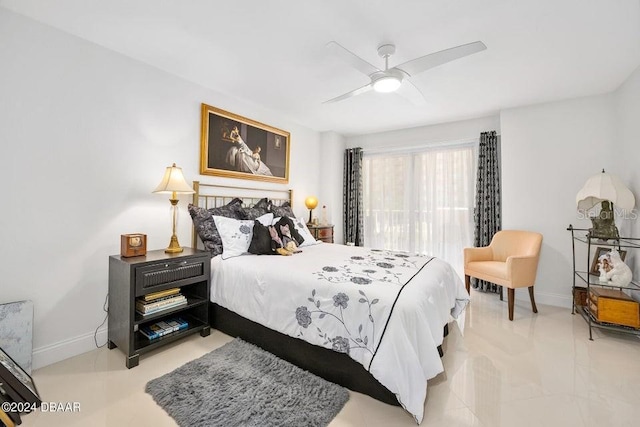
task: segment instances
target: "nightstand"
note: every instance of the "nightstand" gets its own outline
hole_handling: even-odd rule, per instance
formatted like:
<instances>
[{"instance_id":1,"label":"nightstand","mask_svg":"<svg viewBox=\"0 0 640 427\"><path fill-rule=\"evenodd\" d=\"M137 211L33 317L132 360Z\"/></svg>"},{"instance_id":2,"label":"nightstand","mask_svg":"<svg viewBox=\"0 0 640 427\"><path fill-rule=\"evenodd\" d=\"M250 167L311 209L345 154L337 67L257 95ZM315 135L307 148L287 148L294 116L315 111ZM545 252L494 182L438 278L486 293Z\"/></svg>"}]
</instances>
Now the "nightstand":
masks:
<instances>
[{"instance_id":1,"label":"nightstand","mask_svg":"<svg viewBox=\"0 0 640 427\"><path fill-rule=\"evenodd\" d=\"M199 332L202 337L210 335L208 316L210 285L210 252L188 248L184 248L183 252L169 255L162 250L149 251L145 256L125 258L118 255L109 256L109 294L108 349L118 347L127 355L126 364L127 368L136 367L139 362L139 355L150 351L191 334ZM186 297L188 303L149 314L143 315L136 311L136 299L148 294L162 291L174 288L180 288L180 293ZM140 332L140 328L168 319L180 318L188 323L187 328L166 334L158 338L150 339Z\"/></svg>"},{"instance_id":2,"label":"nightstand","mask_svg":"<svg viewBox=\"0 0 640 427\"><path fill-rule=\"evenodd\" d=\"M307 226L312 235L316 240L320 240L327 243L334 243L333 233L334 225L319 225L315 226L313 225L307 224Z\"/></svg>"}]
</instances>

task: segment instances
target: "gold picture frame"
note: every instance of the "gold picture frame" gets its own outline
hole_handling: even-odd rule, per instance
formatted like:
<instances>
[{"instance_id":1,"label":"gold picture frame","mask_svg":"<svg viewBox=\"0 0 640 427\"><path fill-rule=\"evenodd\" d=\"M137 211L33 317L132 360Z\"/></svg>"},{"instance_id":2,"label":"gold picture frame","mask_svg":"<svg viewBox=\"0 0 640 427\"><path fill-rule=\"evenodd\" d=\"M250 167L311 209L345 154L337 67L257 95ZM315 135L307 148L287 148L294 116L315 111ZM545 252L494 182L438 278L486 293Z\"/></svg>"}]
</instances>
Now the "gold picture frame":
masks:
<instances>
[{"instance_id":1,"label":"gold picture frame","mask_svg":"<svg viewBox=\"0 0 640 427\"><path fill-rule=\"evenodd\" d=\"M206 175L282 183L288 183L289 172L290 134L291 133L247 118L203 103L201 109L201 136L200 173Z\"/></svg>"},{"instance_id":2,"label":"gold picture frame","mask_svg":"<svg viewBox=\"0 0 640 427\"><path fill-rule=\"evenodd\" d=\"M600 275L598 258L603 255L611 251L614 248L608 247L596 247L595 254L591 265L590 274ZM618 250L621 260L624 262L627 252L624 250Z\"/></svg>"}]
</instances>

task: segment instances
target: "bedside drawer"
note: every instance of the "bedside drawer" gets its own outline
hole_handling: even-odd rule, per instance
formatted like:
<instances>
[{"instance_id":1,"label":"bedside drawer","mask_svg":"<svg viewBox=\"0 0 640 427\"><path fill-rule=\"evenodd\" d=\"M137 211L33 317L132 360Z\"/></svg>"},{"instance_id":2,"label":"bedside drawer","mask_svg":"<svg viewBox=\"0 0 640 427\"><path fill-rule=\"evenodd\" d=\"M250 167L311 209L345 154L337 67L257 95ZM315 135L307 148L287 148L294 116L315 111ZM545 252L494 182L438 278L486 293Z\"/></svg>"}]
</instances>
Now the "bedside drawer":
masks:
<instances>
[{"instance_id":1,"label":"bedside drawer","mask_svg":"<svg viewBox=\"0 0 640 427\"><path fill-rule=\"evenodd\" d=\"M317 235L319 239L326 238L330 238L333 236L333 232L332 228L323 228L317 230Z\"/></svg>"},{"instance_id":2,"label":"bedside drawer","mask_svg":"<svg viewBox=\"0 0 640 427\"><path fill-rule=\"evenodd\" d=\"M156 290L155 288L163 288L165 285L188 279L197 279L208 280L205 276L205 262L210 262L205 258L198 258L194 259L180 260L163 262L142 266L135 269L136 296L152 292Z\"/></svg>"}]
</instances>

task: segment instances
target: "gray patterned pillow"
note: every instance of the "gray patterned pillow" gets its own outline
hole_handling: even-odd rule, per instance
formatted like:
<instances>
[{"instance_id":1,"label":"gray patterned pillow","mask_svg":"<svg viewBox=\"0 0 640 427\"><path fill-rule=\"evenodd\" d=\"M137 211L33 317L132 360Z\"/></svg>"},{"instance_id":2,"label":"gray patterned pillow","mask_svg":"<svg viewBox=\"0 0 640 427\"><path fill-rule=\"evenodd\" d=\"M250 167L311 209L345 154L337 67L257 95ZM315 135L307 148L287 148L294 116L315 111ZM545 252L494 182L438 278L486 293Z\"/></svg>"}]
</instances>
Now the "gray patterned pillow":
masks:
<instances>
[{"instance_id":1,"label":"gray patterned pillow","mask_svg":"<svg viewBox=\"0 0 640 427\"><path fill-rule=\"evenodd\" d=\"M274 217L290 217L294 218L295 216L293 213L289 202L284 202L281 206L277 206L270 202L270 210L274 215Z\"/></svg>"},{"instance_id":2,"label":"gray patterned pillow","mask_svg":"<svg viewBox=\"0 0 640 427\"><path fill-rule=\"evenodd\" d=\"M254 206L250 207L241 207L240 211L243 216L242 220L243 219L250 220L254 220L263 215L269 213L269 203L267 198L263 198L257 202Z\"/></svg>"},{"instance_id":3,"label":"gray patterned pillow","mask_svg":"<svg viewBox=\"0 0 640 427\"><path fill-rule=\"evenodd\" d=\"M213 215L237 219L241 219L242 215L241 211L242 199L235 198L225 206L207 209L188 204L188 209L193 221L195 229L203 243L205 249L210 251L213 256L221 254L223 250L221 238L214 221Z\"/></svg>"}]
</instances>

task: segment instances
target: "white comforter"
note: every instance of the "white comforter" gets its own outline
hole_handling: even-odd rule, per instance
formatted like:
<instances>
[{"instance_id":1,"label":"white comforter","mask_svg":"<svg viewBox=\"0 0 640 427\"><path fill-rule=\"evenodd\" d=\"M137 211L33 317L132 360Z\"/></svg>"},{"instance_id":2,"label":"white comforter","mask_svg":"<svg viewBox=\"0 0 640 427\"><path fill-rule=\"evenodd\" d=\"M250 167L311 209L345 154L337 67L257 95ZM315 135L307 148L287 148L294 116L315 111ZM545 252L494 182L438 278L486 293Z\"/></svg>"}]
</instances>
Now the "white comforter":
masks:
<instances>
[{"instance_id":1,"label":"white comforter","mask_svg":"<svg viewBox=\"0 0 640 427\"><path fill-rule=\"evenodd\" d=\"M417 423L422 421L428 380L444 370L436 347L443 342L443 327L452 317L457 318L470 300L459 277L448 263L432 257L329 244L319 244L303 248L303 252L292 256L268 256L246 255L225 260L218 256L212 259L212 301L249 319L285 334L305 340L313 344L347 353L366 368L382 384L396 395L401 405L414 416Z\"/></svg>"}]
</instances>

